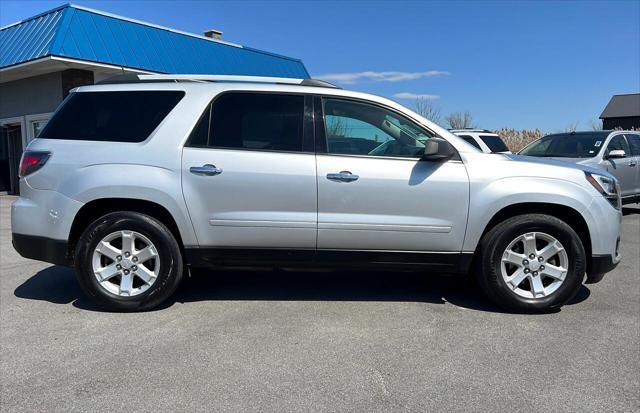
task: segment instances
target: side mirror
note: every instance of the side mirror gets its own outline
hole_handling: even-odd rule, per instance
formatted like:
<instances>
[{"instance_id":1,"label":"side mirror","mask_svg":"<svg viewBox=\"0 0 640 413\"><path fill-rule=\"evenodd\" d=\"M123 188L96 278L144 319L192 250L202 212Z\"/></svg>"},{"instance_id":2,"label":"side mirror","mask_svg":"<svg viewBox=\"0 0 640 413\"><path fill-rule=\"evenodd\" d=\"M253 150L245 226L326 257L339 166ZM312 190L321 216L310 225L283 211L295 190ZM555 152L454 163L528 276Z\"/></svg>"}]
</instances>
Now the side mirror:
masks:
<instances>
[{"instance_id":1,"label":"side mirror","mask_svg":"<svg viewBox=\"0 0 640 413\"><path fill-rule=\"evenodd\" d=\"M455 155L455 151L451 144L445 140L440 138L432 138L424 141L425 148L421 159L429 161L441 161L449 159Z\"/></svg>"},{"instance_id":2,"label":"side mirror","mask_svg":"<svg viewBox=\"0 0 640 413\"><path fill-rule=\"evenodd\" d=\"M627 156L625 151L623 150L611 150L606 157L608 159L624 158Z\"/></svg>"}]
</instances>

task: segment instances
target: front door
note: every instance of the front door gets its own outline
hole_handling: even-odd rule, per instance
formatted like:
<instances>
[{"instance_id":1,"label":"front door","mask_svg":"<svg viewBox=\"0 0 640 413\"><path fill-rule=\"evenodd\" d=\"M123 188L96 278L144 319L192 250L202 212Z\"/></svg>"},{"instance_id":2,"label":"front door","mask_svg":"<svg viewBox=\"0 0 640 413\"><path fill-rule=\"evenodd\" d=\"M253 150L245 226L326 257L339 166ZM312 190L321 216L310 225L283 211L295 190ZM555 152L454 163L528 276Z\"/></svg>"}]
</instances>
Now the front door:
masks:
<instances>
[{"instance_id":1,"label":"front door","mask_svg":"<svg viewBox=\"0 0 640 413\"><path fill-rule=\"evenodd\" d=\"M322 100L324 125L325 147L320 146L327 154L317 154L318 184L318 249L372 251L437 252L461 252L466 226L469 198L469 183L464 164L458 160L439 162L424 161L420 159L424 146L421 142L434 135L394 111L375 105L358 101L327 98Z\"/></svg>"},{"instance_id":2,"label":"front door","mask_svg":"<svg viewBox=\"0 0 640 413\"><path fill-rule=\"evenodd\" d=\"M632 159L630 160L631 166L635 171L635 182L634 191L633 191L635 195L640 195L640 133L630 133L625 135L627 139L631 152Z\"/></svg>"},{"instance_id":3,"label":"front door","mask_svg":"<svg viewBox=\"0 0 640 413\"><path fill-rule=\"evenodd\" d=\"M610 140L605 149L602 163L606 170L612 174L618 179L621 189L621 194L623 198L627 196L631 195L635 192L636 182L636 162L632 154L628 143L623 135L615 135ZM623 150L627 156L620 158L608 158L608 154L614 150Z\"/></svg>"},{"instance_id":4,"label":"front door","mask_svg":"<svg viewBox=\"0 0 640 413\"><path fill-rule=\"evenodd\" d=\"M201 118L183 152L182 169L184 197L201 247L250 248L315 249L317 229L317 191L315 158L312 147L304 150L305 98L300 95L233 93L219 96Z\"/></svg>"}]
</instances>

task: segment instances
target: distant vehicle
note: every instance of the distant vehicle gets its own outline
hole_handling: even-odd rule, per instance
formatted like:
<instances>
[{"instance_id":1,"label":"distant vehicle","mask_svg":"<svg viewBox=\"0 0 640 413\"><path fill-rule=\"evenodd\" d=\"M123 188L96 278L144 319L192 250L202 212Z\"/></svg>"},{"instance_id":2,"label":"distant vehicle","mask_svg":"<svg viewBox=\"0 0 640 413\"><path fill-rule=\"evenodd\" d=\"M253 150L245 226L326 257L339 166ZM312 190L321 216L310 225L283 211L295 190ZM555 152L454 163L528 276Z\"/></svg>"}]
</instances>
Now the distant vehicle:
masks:
<instances>
[{"instance_id":1,"label":"distant vehicle","mask_svg":"<svg viewBox=\"0 0 640 413\"><path fill-rule=\"evenodd\" d=\"M480 150L485 153L511 153L502 139L499 135L489 131L481 129L453 129L449 131L456 135Z\"/></svg>"},{"instance_id":2,"label":"distant vehicle","mask_svg":"<svg viewBox=\"0 0 640 413\"><path fill-rule=\"evenodd\" d=\"M640 202L640 150L640 131L588 131L554 134L545 136L533 142L520 151L520 155L550 158L601 168L609 172L617 178L621 187L622 203Z\"/></svg>"}]
</instances>

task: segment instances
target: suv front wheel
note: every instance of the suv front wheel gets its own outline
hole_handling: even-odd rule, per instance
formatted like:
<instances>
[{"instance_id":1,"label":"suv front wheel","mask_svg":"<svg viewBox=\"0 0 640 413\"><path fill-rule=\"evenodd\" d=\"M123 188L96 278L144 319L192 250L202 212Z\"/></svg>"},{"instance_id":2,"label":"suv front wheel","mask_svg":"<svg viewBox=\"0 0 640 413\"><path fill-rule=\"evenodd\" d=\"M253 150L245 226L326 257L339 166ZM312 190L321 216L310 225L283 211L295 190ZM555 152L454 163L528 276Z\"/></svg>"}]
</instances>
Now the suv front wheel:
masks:
<instances>
[{"instance_id":1,"label":"suv front wheel","mask_svg":"<svg viewBox=\"0 0 640 413\"><path fill-rule=\"evenodd\" d=\"M480 247L480 270L476 273L481 288L494 303L507 310L517 312L544 312L563 305L573 298L581 286L586 269L586 254L581 240L572 228L565 222L555 217L541 214L527 214L510 218L502 222L489 231L482 239Z\"/></svg>"},{"instance_id":2,"label":"suv front wheel","mask_svg":"<svg viewBox=\"0 0 640 413\"><path fill-rule=\"evenodd\" d=\"M101 306L107 309L123 311L140 311L153 308L169 297L176 289L183 277L183 263L179 245L170 230L164 225L152 217L136 212L116 212L105 215L90 224L78 241L75 256L77 278L84 292Z\"/></svg>"}]
</instances>

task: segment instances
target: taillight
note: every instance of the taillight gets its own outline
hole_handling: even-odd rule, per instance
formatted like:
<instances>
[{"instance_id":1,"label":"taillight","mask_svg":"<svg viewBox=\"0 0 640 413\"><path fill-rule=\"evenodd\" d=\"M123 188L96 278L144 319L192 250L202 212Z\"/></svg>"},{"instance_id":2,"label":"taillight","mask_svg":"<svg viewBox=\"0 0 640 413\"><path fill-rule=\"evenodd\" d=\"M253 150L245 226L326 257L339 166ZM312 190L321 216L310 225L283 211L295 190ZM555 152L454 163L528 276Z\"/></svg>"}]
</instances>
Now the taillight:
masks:
<instances>
[{"instance_id":1,"label":"taillight","mask_svg":"<svg viewBox=\"0 0 640 413\"><path fill-rule=\"evenodd\" d=\"M22 157L19 175L21 178L33 173L41 168L47 162L51 155L51 152L37 151L25 151Z\"/></svg>"}]
</instances>

